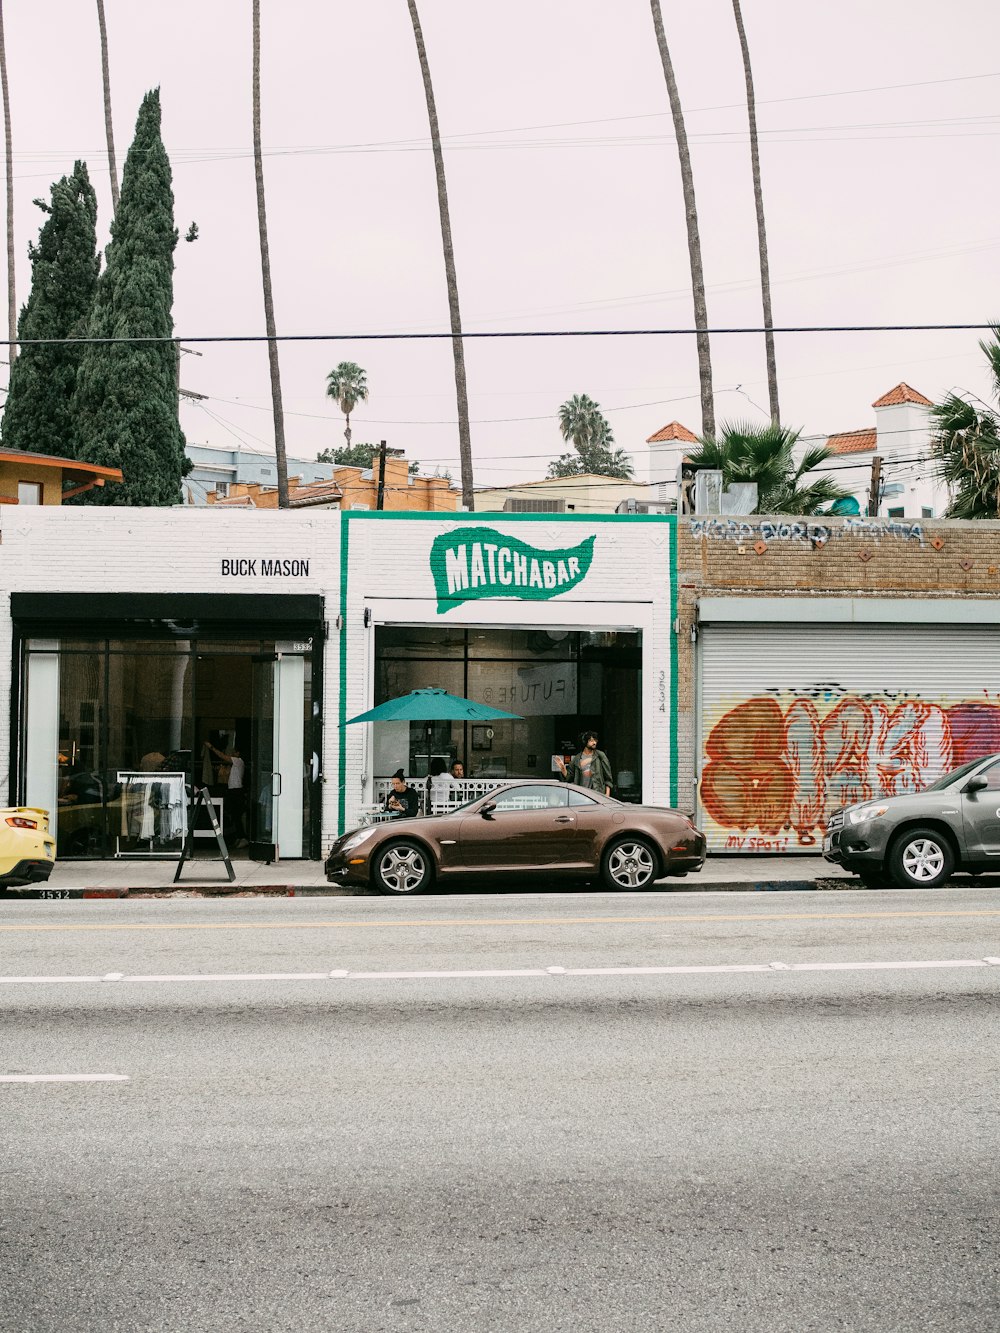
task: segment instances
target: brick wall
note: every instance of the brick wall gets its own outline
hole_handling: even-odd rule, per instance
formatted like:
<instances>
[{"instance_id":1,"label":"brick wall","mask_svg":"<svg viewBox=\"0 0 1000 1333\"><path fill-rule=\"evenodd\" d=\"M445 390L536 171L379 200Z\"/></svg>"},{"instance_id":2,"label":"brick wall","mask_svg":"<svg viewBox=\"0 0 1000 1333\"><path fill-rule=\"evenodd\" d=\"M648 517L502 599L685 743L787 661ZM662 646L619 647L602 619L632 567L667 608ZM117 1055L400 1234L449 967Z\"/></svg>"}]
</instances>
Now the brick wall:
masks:
<instances>
[{"instance_id":1,"label":"brick wall","mask_svg":"<svg viewBox=\"0 0 1000 1333\"><path fill-rule=\"evenodd\" d=\"M369 728L344 728L345 765L340 769L341 654L347 667L343 681L344 717L363 710L371 701L375 623L471 624L639 628L644 635L643 711L646 798L666 803L671 786L671 648L670 519L610 518L602 521L546 516L542 519L385 514L197 508L149 509L7 507L0 542L0 689L13 691L10 592L311 593L323 595L329 631L324 658L323 840L326 845L338 828L341 790L349 823L370 791ZM464 525L489 526L545 551L573 547L594 535L593 563L580 585L547 601L498 596L438 610L429 550L436 535ZM263 575L261 557L309 561L308 576ZM341 534L349 526L349 579L341 624ZM258 557L255 573L235 577L223 572L223 560ZM0 710L0 754L10 754L9 710ZM0 763L0 802L8 798L7 763ZM608 719L607 747L613 752L614 719Z\"/></svg>"},{"instance_id":2,"label":"brick wall","mask_svg":"<svg viewBox=\"0 0 1000 1333\"><path fill-rule=\"evenodd\" d=\"M1000 599L1000 522L918 521L880 519L771 519L756 516L678 520L679 718L680 791L691 792L696 766L695 655L691 637L700 598L707 594L747 597L820 596Z\"/></svg>"}]
</instances>

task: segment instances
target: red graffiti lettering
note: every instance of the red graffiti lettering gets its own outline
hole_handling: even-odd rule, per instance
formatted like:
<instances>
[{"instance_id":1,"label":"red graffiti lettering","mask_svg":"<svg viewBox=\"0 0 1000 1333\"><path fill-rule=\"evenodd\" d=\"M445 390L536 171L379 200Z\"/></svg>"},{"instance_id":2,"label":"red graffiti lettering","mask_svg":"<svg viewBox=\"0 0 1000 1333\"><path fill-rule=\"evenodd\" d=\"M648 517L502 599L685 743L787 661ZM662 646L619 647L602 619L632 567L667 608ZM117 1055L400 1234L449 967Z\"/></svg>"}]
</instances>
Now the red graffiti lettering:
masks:
<instances>
[{"instance_id":1,"label":"red graffiti lettering","mask_svg":"<svg viewBox=\"0 0 1000 1333\"><path fill-rule=\"evenodd\" d=\"M701 792L707 814L723 830L756 830L769 836L793 829L799 846L812 846L823 836L828 811L839 806L922 790L954 766L1000 750L1000 705L971 702L948 706L913 698L888 700L870 695L841 697L821 716L822 704L810 698L797 698L784 710L774 697L758 697L740 703L717 722L707 738ZM789 840L739 839L733 833L715 845L759 851L782 850Z\"/></svg>"}]
</instances>

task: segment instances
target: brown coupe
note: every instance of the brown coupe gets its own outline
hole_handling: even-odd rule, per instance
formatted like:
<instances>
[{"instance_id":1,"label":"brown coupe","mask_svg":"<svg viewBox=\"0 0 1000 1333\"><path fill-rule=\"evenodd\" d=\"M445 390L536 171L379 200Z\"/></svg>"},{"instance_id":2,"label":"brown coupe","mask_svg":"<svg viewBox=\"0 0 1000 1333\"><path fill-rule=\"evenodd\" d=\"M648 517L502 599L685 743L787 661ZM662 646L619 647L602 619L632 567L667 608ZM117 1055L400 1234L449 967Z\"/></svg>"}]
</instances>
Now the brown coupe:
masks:
<instances>
[{"instance_id":1,"label":"brown coupe","mask_svg":"<svg viewBox=\"0 0 1000 1333\"><path fill-rule=\"evenodd\" d=\"M644 889L659 878L700 870L705 860L705 838L686 815L671 809L631 805L557 781L527 781L510 784L445 814L384 822L349 832L335 842L326 861L326 877L333 883L375 888L386 894L416 894L427 890L436 882L499 875L542 875L555 878L601 876L608 889Z\"/></svg>"}]
</instances>

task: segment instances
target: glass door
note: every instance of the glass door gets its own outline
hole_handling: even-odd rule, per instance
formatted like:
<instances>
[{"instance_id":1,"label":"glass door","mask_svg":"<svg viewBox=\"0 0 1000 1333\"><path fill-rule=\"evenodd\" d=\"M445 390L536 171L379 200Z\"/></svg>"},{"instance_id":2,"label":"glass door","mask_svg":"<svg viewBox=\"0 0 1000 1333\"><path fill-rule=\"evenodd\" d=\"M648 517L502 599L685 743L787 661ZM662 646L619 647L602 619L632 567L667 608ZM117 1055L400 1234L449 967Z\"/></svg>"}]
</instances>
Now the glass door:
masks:
<instances>
[{"instance_id":1,"label":"glass door","mask_svg":"<svg viewBox=\"0 0 1000 1333\"><path fill-rule=\"evenodd\" d=\"M250 841L260 843L274 843L274 810L276 782L274 768L275 714L275 671L278 655L271 653L252 657L251 748L247 770L249 786L246 812Z\"/></svg>"},{"instance_id":2,"label":"glass door","mask_svg":"<svg viewBox=\"0 0 1000 1333\"><path fill-rule=\"evenodd\" d=\"M253 709L251 731L251 829L254 841L274 843L279 857L298 858L303 856L306 776L304 759L306 662L302 652L286 652L279 643L274 653L255 656L253 660Z\"/></svg>"}]
</instances>

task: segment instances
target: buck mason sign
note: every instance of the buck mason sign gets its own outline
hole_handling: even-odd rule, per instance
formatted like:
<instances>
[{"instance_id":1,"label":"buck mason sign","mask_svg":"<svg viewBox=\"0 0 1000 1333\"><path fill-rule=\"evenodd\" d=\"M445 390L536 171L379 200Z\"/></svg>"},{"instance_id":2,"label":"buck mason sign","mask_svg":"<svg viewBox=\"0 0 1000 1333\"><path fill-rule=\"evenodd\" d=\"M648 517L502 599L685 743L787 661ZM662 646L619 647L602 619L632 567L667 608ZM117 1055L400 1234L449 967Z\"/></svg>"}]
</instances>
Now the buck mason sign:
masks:
<instances>
[{"instance_id":1,"label":"buck mason sign","mask_svg":"<svg viewBox=\"0 0 1000 1333\"><path fill-rule=\"evenodd\" d=\"M580 583L588 574L593 558L595 538L592 534L574 547L553 550L541 549L490 528L463 526L436 537L431 548L430 561L440 614L462 602L484 598L509 597L532 600L546 600L566 592Z\"/></svg>"}]
</instances>

